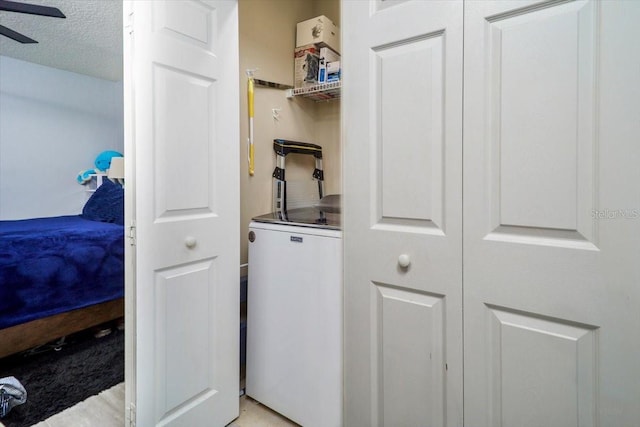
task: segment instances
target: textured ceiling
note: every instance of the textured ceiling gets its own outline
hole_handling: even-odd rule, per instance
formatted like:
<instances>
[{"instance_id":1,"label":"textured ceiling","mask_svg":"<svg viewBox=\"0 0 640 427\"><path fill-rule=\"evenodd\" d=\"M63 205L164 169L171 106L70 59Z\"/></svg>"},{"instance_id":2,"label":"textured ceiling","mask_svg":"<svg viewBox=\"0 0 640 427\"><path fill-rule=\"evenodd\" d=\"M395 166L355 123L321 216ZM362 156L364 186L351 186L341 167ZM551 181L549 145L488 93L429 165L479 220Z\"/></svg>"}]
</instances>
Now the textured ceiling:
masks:
<instances>
[{"instance_id":1,"label":"textured ceiling","mask_svg":"<svg viewBox=\"0 0 640 427\"><path fill-rule=\"evenodd\" d=\"M57 7L66 15L66 19L47 17L11 12L0 12L0 24L36 40L39 44L22 44L0 35L0 55L7 56L52 67L114 81L122 80L122 0L22 0L19 2Z\"/></svg>"}]
</instances>

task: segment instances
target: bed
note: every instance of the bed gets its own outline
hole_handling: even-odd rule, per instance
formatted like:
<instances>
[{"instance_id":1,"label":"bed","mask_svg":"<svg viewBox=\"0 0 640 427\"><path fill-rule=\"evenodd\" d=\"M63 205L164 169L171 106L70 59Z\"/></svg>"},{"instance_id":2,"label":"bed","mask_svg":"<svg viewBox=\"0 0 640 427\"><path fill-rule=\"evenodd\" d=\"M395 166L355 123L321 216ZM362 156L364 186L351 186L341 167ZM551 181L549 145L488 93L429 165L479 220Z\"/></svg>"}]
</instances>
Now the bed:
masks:
<instances>
[{"instance_id":1,"label":"bed","mask_svg":"<svg viewBox=\"0 0 640 427\"><path fill-rule=\"evenodd\" d=\"M123 188L106 179L85 205L82 214L64 216L7 221L0 221L0 358L124 316L124 223Z\"/></svg>"}]
</instances>

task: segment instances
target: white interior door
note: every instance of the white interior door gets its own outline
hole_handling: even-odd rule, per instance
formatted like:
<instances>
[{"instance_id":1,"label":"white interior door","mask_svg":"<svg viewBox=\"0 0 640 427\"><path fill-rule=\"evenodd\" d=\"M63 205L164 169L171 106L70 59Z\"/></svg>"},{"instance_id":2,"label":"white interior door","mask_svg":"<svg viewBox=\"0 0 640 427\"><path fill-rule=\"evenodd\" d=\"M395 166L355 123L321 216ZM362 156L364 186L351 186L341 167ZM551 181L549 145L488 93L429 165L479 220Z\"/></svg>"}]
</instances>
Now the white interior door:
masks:
<instances>
[{"instance_id":1,"label":"white interior door","mask_svg":"<svg viewBox=\"0 0 640 427\"><path fill-rule=\"evenodd\" d=\"M462 140L462 1L420 1L412 2L372 0L342 2L344 89L342 97L344 130L345 360L345 426L462 426L462 420Z\"/></svg>"},{"instance_id":2,"label":"white interior door","mask_svg":"<svg viewBox=\"0 0 640 427\"><path fill-rule=\"evenodd\" d=\"M464 188L465 425L483 427L516 426L638 426L640 422L640 143L640 3L632 1L518 2L480 2L465 4Z\"/></svg>"},{"instance_id":3,"label":"white interior door","mask_svg":"<svg viewBox=\"0 0 640 427\"><path fill-rule=\"evenodd\" d=\"M126 152L131 180L126 182L129 201L127 217L135 220L135 249L129 250L130 260L135 257L135 278L127 289L128 330L134 352L128 354L127 405L135 405L136 424L140 426L224 426L238 415L239 366L239 207L238 38L237 5L235 1L137 1L125 2Z\"/></svg>"}]
</instances>

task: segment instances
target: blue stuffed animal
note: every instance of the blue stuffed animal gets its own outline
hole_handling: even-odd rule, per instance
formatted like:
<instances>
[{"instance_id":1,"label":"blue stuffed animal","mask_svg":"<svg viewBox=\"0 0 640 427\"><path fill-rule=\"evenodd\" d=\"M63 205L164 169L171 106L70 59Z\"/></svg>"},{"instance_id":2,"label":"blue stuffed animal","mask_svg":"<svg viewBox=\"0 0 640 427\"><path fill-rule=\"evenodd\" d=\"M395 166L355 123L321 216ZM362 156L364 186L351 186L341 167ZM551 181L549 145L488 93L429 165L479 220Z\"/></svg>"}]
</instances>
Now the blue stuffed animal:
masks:
<instances>
[{"instance_id":1,"label":"blue stuffed animal","mask_svg":"<svg viewBox=\"0 0 640 427\"><path fill-rule=\"evenodd\" d=\"M123 157L123 155L116 151L109 150L103 152L98 155L94 163L96 169L91 169L80 172L77 177L77 182L80 184L87 184L91 179L92 174L102 173L106 172L109 168L113 157Z\"/></svg>"}]
</instances>

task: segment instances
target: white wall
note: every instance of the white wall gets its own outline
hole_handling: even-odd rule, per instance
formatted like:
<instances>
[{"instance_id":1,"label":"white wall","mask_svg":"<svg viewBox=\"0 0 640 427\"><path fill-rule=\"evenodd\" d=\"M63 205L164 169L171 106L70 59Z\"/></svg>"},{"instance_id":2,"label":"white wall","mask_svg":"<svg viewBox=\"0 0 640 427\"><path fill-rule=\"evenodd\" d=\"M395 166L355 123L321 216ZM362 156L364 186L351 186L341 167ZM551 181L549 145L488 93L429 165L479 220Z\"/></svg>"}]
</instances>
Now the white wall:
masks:
<instances>
[{"instance_id":1,"label":"white wall","mask_svg":"<svg viewBox=\"0 0 640 427\"><path fill-rule=\"evenodd\" d=\"M87 198L85 187L76 183L76 176L80 171L93 168L96 156L107 149L123 152L123 111L122 82L113 82L0 56L0 216L1 220L74 214L80 213Z\"/></svg>"}]
</instances>

